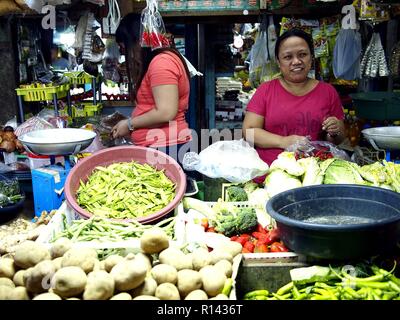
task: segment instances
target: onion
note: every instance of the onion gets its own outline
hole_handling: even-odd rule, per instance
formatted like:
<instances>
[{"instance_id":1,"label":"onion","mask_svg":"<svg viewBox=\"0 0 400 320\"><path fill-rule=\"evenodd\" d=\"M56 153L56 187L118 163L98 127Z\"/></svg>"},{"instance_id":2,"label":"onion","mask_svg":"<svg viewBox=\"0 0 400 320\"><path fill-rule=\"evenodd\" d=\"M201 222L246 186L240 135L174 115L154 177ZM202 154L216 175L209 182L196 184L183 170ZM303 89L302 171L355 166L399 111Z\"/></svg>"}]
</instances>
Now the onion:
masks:
<instances>
[{"instance_id":1,"label":"onion","mask_svg":"<svg viewBox=\"0 0 400 320\"><path fill-rule=\"evenodd\" d=\"M5 150L8 153L14 152L16 148L16 145L14 141L9 141L5 140L1 142L0 147L0 148Z\"/></svg>"}]
</instances>

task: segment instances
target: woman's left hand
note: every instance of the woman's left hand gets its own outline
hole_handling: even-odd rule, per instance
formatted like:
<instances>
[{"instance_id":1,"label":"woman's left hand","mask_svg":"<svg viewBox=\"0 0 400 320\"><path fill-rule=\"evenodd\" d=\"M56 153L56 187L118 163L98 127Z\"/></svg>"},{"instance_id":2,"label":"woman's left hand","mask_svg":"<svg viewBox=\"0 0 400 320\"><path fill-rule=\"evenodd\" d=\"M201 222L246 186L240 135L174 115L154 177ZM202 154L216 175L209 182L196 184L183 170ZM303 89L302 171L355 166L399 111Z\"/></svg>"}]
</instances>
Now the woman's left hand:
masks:
<instances>
[{"instance_id":1,"label":"woman's left hand","mask_svg":"<svg viewBox=\"0 0 400 320\"><path fill-rule=\"evenodd\" d=\"M128 125L128 119L126 119L119 121L112 129L111 134L114 139L125 137L130 135L130 131Z\"/></svg>"},{"instance_id":2,"label":"woman's left hand","mask_svg":"<svg viewBox=\"0 0 400 320\"><path fill-rule=\"evenodd\" d=\"M332 116L325 119L322 124L322 130L326 131L329 135L334 136L335 136L341 133L341 121L336 118L337 117Z\"/></svg>"}]
</instances>

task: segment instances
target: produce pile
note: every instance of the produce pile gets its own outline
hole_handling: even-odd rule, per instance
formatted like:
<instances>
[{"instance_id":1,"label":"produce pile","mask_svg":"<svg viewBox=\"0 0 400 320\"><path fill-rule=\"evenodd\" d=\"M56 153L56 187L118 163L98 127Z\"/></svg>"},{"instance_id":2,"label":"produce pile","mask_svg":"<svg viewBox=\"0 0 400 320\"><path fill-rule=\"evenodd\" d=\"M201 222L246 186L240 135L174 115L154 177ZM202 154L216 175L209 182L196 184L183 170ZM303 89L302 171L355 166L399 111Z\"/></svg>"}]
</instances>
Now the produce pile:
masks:
<instances>
[{"instance_id":1,"label":"produce pile","mask_svg":"<svg viewBox=\"0 0 400 320\"><path fill-rule=\"evenodd\" d=\"M24 198L24 197L21 193L20 187L19 184L18 179L3 179L5 180L0 180L0 208L3 208L15 204Z\"/></svg>"},{"instance_id":2,"label":"produce pile","mask_svg":"<svg viewBox=\"0 0 400 320\"><path fill-rule=\"evenodd\" d=\"M152 228L144 232L140 240L141 251L135 254L131 252L124 256L114 254L100 261L97 250L86 247L74 247L70 239L60 238L54 243L50 250L38 243L30 241L26 241L19 246L12 257L4 257L0 259L0 300L8 299L59 300L63 299L104 300L146 300L155 299L166 300L193 299L197 300L216 299L228 299L234 282L232 264L234 257L240 253L240 245L227 241L211 252L204 248L199 248L191 253L185 253L178 248L170 246L169 240L164 231L158 228Z\"/></svg>"},{"instance_id":3,"label":"produce pile","mask_svg":"<svg viewBox=\"0 0 400 320\"><path fill-rule=\"evenodd\" d=\"M14 129L10 126L7 126L0 130L0 149L1 149L8 153L14 152L16 150L20 152L24 152L24 148L23 146L14 133Z\"/></svg>"},{"instance_id":4,"label":"produce pile","mask_svg":"<svg viewBox=\"0 0 400 320\"><path fill-rule=\"evenodd\" d=\"M362 166L359 166L355 163L340 159L333 158L329 158L322 160L318 157L309 157L296 159L295 153L285 151L278 155L278 157L271 165L267 176L264 182L269 198L281 192L298 187L305 186L323 184L355 184L380 187L388 189L396 192L400 192L400 165L390 162L384 161Z\"/></svg>"},{"instance_id":5,"label":"produce pile","mask_svg":"<svg viewBox=\"0 0 400 320\"><path fill-rule=\"evenodd\" d=\"M152 214L164 208L174 199L176 186L165 174L164 171L158 170L147 164L140 164L133 161L131 162L125 162L115 163L105 167L100 166L96 167L86 182L81 181L76 195L78 204L92 214L102 216L109 218L124 219L128 219L144 217Z\"/></svg>"},{"instance_id":6,"label":"produce pile","mask_svg":"<svg viewBox=\"0 0 400 320\"><path fill-rule=\"evenodd\" d=\"M49 212L43 211L40 217L35 217L34 222L21 218L19 218L1 226L0 227L0 256L10 253L14 253L17 246L21 243L27 240L33 240L37 239L40 234L42 230L48 223L53 215L55 214L56 210L53 210Z\"/></svg>"},{"instance_id":7,"label":"produce pile","mask_svg":"<svg viewBox=\"0 0 400 320\"><path fill-rule=\"evenodd\" d=\"M279 235L279 231L271 224L264 227L259 223L255 208L222 201L216 202L212 207L200 200L194 198L186 197L183 200L183 207L185 211L194 210L205 217L200 219L200 223L204 228L205 232L216 232L230 238L230 240L239 243L242 247L242 253L288 252L288 250L280 240ZM240 187L236 187L232 190L238 190L236 196L240 194Z\"/></svg>"},{"instance_id":8,"label":"produce pile","mask_svg":"<svg viewBox=\"0 0 400 320\"><path fill-rule=\"evenodd\" d=\"M282 287L275 293L271 293L265 289L254 290L245 294L243 298L246 300L285 300L289 299L298 300L400 300L400 279L393 274L396 263L391 271L380 268L374 264L369 265L363 264L354 268L355 275L349 275L349 270L344 267L331 268L333 267L315 266L291 269L290 274L292 281Z\"/></svg>"},{"instance_id":9,"label":"produce pile","mask_svg":"<svg viewBox=\"0 0 400 320\"><path fill-rule=\"evenodd\" d=\"M97 216L94 216L89 219L83 219L73 220L71 225L67 223L65 215L63 215L63 222L62 231L56 234L50 242L54 242L60 238L67 238L75 242L94 241L102 242L115 241L122 241L141 237L145 231L154 227L158 227L164 230L169 239L173 240L175 235L174 236L175 217L164 219L154 225L142 224L134 220L128 222L113 220Z\"/></svg>"}]
</instances>

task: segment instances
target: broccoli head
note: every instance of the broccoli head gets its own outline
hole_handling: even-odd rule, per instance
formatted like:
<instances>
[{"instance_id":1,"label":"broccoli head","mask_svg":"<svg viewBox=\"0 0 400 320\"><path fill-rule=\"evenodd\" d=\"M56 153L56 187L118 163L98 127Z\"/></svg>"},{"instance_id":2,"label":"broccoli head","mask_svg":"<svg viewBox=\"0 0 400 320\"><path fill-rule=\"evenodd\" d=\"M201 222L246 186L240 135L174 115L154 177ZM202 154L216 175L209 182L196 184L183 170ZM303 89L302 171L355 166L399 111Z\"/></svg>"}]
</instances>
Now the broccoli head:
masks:
<instances>
[{"instance_id":1,"label":"broccoli head","mask_svg":"<svg viewBox=\"0 0 400 320\"><path fill-rule=\"evenodd\" d=\"M239 210L236 215L231 214L227 215L220 215L216 222L216 231L221 233L228 237L245 233L251 233L256 227L258 223L256 212L253 208L238 208Z\"/></svg>"},{"instance_id":2,"label":"broccoli head","mask_svg":"<svg viewBox=\"0 0 400 320\"><path fill-rule=\"evenodd\" d=\"M219 219L216 221L216 225L215 229L216 231L221 233L228 237L234 236L236 233L236 220L235 216L231 215L220 215Z\"/></svg>"},{"instance_id":3,"label":"broccoli head","mask_svg":"<svg viewBox=\"0 0 400 320\"><path fill-rule=\"evenodd\" d=\"M250 233L255 229L258 223L256 212L254 208L240 208L240 210L237 215L236 220L236 228L237 234Z\"/></svg>"},{"instance_id":4,"label":"broccoli head","mask_svg":"<svg viewBox=\"0 0 400 320\"><path fill-rule=\"evenodd\" d=\"M248 201L248 196L246 192L243 188L236 186L231 186L226 189L227 196L227 200L225 201L237 202Z\"/></svg>"}]
</instances>

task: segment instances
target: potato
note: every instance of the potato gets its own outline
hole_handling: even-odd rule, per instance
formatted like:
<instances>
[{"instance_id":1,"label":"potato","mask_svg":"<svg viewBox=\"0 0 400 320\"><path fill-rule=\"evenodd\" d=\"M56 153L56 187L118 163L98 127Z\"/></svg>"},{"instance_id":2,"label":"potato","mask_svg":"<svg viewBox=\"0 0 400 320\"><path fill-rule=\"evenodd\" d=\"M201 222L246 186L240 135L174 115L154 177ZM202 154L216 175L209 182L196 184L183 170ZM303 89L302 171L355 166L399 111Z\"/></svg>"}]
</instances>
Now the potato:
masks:
<instances>
[{"instance_id":1,"label":"potato","mask_svg":"<svg viewBox=\"0 0 400 320\"><path fill-rule=\"evenodd\" d=\"M242 252L242 245L239 243L234 241L226 240L227 241L222 241L216 246L215 250L220 250L226 252L228 252L234 257Z\"/></svg>"},{"instance_id":2,"label":"potato","mask_svg":"<svg viewBox=\"0 0 400 320\"><path fill-rule=\"evenodd\" d=\"M101 264L99 260L96 259L94 263L93 269L92 273L94 271L98 271L102 270L101 268Z\"/></svg>"},{"instance_id":3,"label":"potato","mask_svg":"<svg viewBox=\"0 0 400 320\"><path fill-rule=\"evenodd\" d=\"M142 260L145 264L147 268L147 272L150 272L152 269L152 260L151 256L144 254L140 252L136 254L134 259L138 260Z\"/></svg>"},{"instance_id":4,"label":"potato","mask_svg":"<svg viewBox=\"0 0 400 320\"><path fill-rule=\"evenodd\" d=\"M24 277L23 279L24 273L27 271L25 270L20 270L16 272L13 278L13 283L14 281L15 286L24 286Z\"/></svg>"},{"instance_id":5,"label":"potato","mask_svg":"<svg viewBox=\"0 0 400 320\"><path fill-rule=\"evenodd\" d=\"M56 271L62 268L62 259L64 258L60 257L59 257L54 259L53 258L52 262L56 270Z\"/></svg>"},{"instance_id":6,"label":"potato","mask_svg":"<svg viewBox=\"0 0 400 320\"><path fill-rule=\"evenodd\" d=\"M234 261L233 260L233 257L231 253L224 251L223 251L220 249L215 249L210 253L211 259L211 264L215 264L221 260L227 260L230 262Z\"/></svg>"},{"instance_id":7,"label":"potato","mask_svg":"<svg viewBox=\"0 0 400 320\"><path fill-rule=\"evenodd\" d=\"M14 257L14 261L15 265L23 269L26 269L34 266L40 262L44 260L50 260L51 256L49 251L44 245L28 240L20 244L16 249Z\"/></svg>"},{"instance_id":8,"label":"potato","mask_svg":"<svg viewBox=\"0 0 400 320\"><path fill-rule=\"evenodd\" d=\"M213 297L217 295L222 292L222 290L224 287L226 279L227 279L225 273L219 269L214 267L208 268L209 267L204 267L204 268L200 270L201 278L203 283L203 287L204 291L209 295L207 296Z\"/></svg>"},{"instance_id":9,"label":"potato","mask_svg":"<svg viewBox=\"0 0 400 320\"><path fill-rule=\"evenodd\" d=\"M113 297L109 299L112 300L132 300L132 299L131 295L125 292L124 292L113 296Z\"/></svg>"},{"instance_id":10,"label":"potato","mask_svg":"<svg viewBox=\"0 0 400 320\"><path fill-rule=\"evenodd\" d=\"M47 291L51 286L51 280L53 276L56 272L54 265L51 260L44 260L39 263L34 267L26 271L23 276L24 278L24 284L28 291L34 293L41 293Z\"/></svg>"},{"instance_id":11,"label":"potato","mask_svg":"<svg viewBox=\"0 0 400 320\"><path fill-rule=\"evenodd\" d=\"M114 279L115 283L115 288L119 291L126 291L134 289L138 287L143 283L147 273L147 269L145 264L142 260L138 260L125 260L120 262L113 267L110 273Z\"/></svg>"},{"instance_id":12,"label":"potato","mask_svg":"<svg viewBox=\"0 0 400 320\"><path fill-rule=\"evenodd\" d=\"M207 249L201 248L193 251L192 258L193 269L197 271L207 265L210 265L212 260L211 257L211 256Z\"/></svg>"},{"instance_id":13,"label":"potato","mask_svg":"<svg viewBox=\"0 0 400 320\"><path fill-rule=\"evenodd\" d=\"M11 300L13 299L13 295L12 293L15 288L7 285L1 285L0 283L0 300Z\"/></svg>"},{"instance_id":14,"label":"potato","mask_svg":"<svg viewBox=\"0 0 400 320\"><path fill-rule=\"evenodd\" d=\"M8 286L12 288L15 288L15 286L14 282L10 279L5 277L1 277L0 280L0 286Z\"/></svg>"},{"instance_id":15,"label":"potato","mask_svg":"<svg viewBox=\"0 0 400 320\"><path fill-rule=\"evenodd\" d=\"M227 260L221 260L213 266L219 269L224 272L227 278L230 278L232 275L233 270L232 269L232 264Z\"/></svg>"},{"instance_id":16,"label":"potato","mask_svg":"<svg viewBox=\"0 0 400 320\"><path fill-rule=\"evenodd\" d=\"M26 288L22 286L19 286L15 288L14 289L11 293L11 296L13 300L30 300L30 298L28 292Z\"/></svg>"},{"instance_id":17,"label":"potato","mask_svg":"<svg viewBox=\"0 0 400 320\"><path fill-rule=\"evenodd\" d=\"M162 251L159 255L159 259L160 263L170 265L174 267L179 271L179 270L188 269L193 269L192 258L190 255L185 255L183 252L176 248L169 248L167 249Z\"/></svg>"},{"instance_id":18,"label":"potato","mask_svg":"<svg viewBox=\"0 0 400 320\"><path fill-rule=\"evenodd\" d=\"M160 300L160 299L154 296L150 295L138 295L140 296L136 296L136 297L132 299L135 300Z\"/></svg>"},{"instance_id":19,"label":"potato","mask_svg":"<svg viewBox=\"0 0 400 320\"><path fill-rule=\"evenodd\" d=\"M110 272L114 266L118 263L122 261L124 261L124 259L122 256L114 254L109 256L104 260L105 270L108 272Z\"/></svg>"},{"instance_id":20,"label":"potato","mask_svg":"<svg viewBox=\"0 0 400 320\"><path fill-rule=\"evenodd\" d=\"M153 296L155 293L157 286L157 282L152 277L148 276L147 276L142 284L138 287L132 290L131 293L132 297L143 296Z\"/></svg>"},{"instance_id":21,"label":"potato","mask_svg":"<svg viewBox=\"0 0 400 320\"><path fill-rule=\"evenodd\" d=\"M221 293L216 296L209 299L210 300L229 300L229 298L224 294Z\"/></svg>"},{"instance_id":22,"label":"potato","mask_svg":"<svg viewBox=\"0 0 400 320\"><path fill-rule=\"evenodd\" d=\"M68 250L72 248L73 243L70 239L63 237L61 238L60 238L55 241L50 249L51 258L54 259L60 257L62 257Z\"/></svg>"},{"instance_id":23,"label":"potato","mask_svg":"<svg viewBox=\"0 0 400 320\"><path fill-rule=\"evenodd\" d=\"M154 227L145 231L144 232L140 238L140 242L141 248L144 253L151 254L158 253L165 249L169 247L169 239L165 231L159 228Z\"/></svg>"},{"instance_id":24,"label":"potato","mask_svg":"<svg viewBox=\"0 0 400 320\"><path fill-rule=\"evenodd\" d=\"M32 300L62 300L62 298L56 294L52 293L43 293L34 297Z\"/></svg>"},{"instance_id":25,"label":"potato","mask_svg":"<svg viewBox=\"0 0 400 320\"><path fill-rule=\"evenodd\" d=\"M180 300L180 297L179 292L176 286L170 283L161 283L157 288L155 294L155 296L161 300Z\"/></svg>"},{"instance_id":26,"label":"potato","mask_svg":"<svg viewBox=\"0 0 400 320\"><path fill-rule=\"evenodd\" d=\"M114 293L115 286L113 277L105 271L94 271L89 274L87 278L87 283L83 295L83 300L106 300L112 297Z\"/></svg>"},{"instance_id":27,"label":"potato","mask_svg":"<svg viewBox=\"0 0 400 320\"><path fill-rule=\"evenodd\" d=\"M177 283L178 273L176 269L172 266L165 264L161 264L154 266L151 271L151 274L154 279L157 283L158 285L162 283L170 283L175 284Z\"/></svg>"},{"instance_id":28,"label":"potato","mask_svg":"<svg viewBox=\"0 0 400 320\"><path fill-rule=\"evenodd\" d=\"M67 298L81 294L84 290L87 282L87 277L85 273L81 268L74 266L67 266L69 267L64 267L59 270L55 273L53 281L54 285L53 289L54 293L55 293L63 298Z\"/></svg>"},{"instance_id":29,"label":"potato","mask_svg":"<svg viewBox=\"0 0 400 320\"><path fill-rule=\"evenodd\" d=\"M81 299L74 297L70 297L72 298L68 298L65 300L81 300Z\"/></svg>"},{"instance_id":30,"label":"potato","mask_svg":"<svg viewBox=\"0 0 400 320\"><path fill-rule=\"evenodd\" d=\"M207 295L203 290L198 289L189 293L185 298L185 300L208 300L208 296Z\"/></svg>"},{"instance_id":31,"label":"potato","mask_svg":"<svg viewBox=\"0 0 400 320\"><path fill-rule=\"evenodd\" d=\"M16 271L15 268L14 264L14 260L10 258L0 258L0 277L6 277L10 279L12 279Z\"/></svg>"},{"instance_id":32,"label":"potato","mask_svg":"<svg viewBox=\"0 0 400 320\"><path fill-rule=\"evenodd\" d=\"M63 268L65 267L74 266L79 267L86 273L92 272L94 267L97 259L97 253L95 249L89 248L72 248L67 251L64 255L62 259L62 263L61 264Z\"/></svg>"},{"instance_id":33,"label":"potato","mask_svg":"<svg viewBox=\"0 0 400 320\"><path fill-rule=\"evenodd\" d=\"M127 260L133 260L135 258L135 254L131 252L129 253L125 256L126 261Z\"/></svg>"},{"instance_id":34,"label":"potato","mask_svg":"<svg viewBox=\"0 0 400 320\"><path fill-rule=\"evenodd\" d=\"M186 297L189 293L193 291L201 288L203 284L201 276L199 272L193 270L189 270L187 269L185 270L181 270L178 272L178 276L177 287L181 297Z\"/></svg>"}]
</instances>

